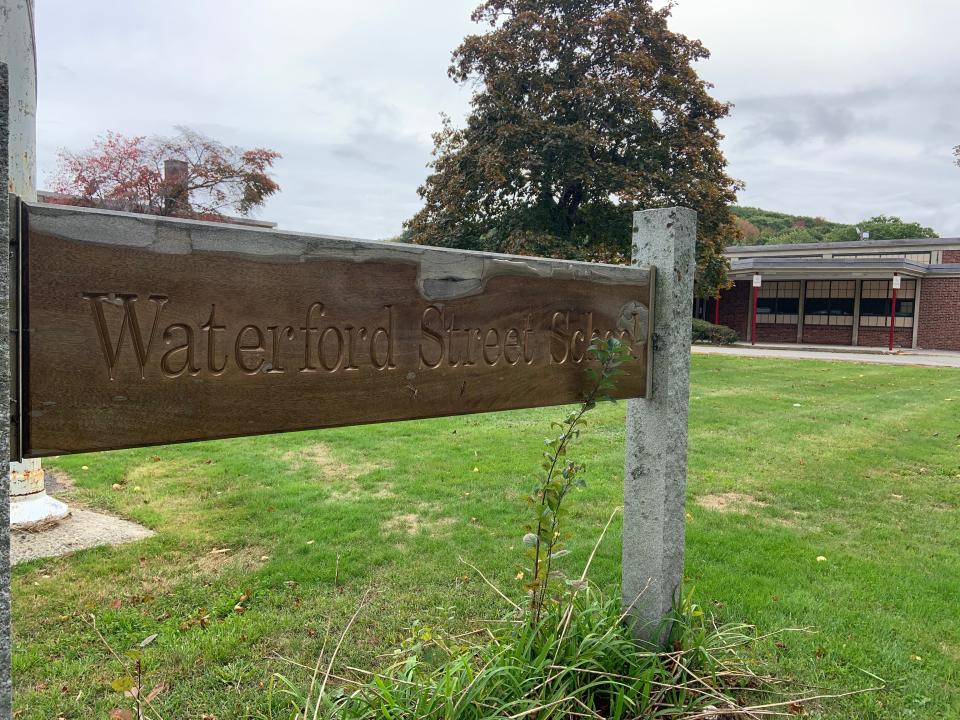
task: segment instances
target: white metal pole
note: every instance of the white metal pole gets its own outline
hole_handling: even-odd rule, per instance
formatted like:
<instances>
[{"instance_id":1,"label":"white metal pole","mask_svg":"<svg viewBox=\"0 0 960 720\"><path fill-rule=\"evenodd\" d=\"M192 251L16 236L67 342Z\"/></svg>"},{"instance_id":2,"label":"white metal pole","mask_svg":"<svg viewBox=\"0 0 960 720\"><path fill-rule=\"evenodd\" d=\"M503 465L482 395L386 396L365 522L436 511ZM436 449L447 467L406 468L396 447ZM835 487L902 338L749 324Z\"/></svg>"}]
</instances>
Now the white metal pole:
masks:
<instances>
[{"instance_id":1,"label":"white metal pole","mask_svg":"<svg viewBox=\"0 0 960 720\"><path fill-rule=\"evenodd\" d=\"M0 61L8 65L9 97L8 191L27 201L36 201L36 123L37 77L33 0L0 0ZM66 516L70 511L65 504L48 496L44 489L44 472L39 459L10 463L10 521L12 526L21 526Z\"/></svg>"}]
</instances>

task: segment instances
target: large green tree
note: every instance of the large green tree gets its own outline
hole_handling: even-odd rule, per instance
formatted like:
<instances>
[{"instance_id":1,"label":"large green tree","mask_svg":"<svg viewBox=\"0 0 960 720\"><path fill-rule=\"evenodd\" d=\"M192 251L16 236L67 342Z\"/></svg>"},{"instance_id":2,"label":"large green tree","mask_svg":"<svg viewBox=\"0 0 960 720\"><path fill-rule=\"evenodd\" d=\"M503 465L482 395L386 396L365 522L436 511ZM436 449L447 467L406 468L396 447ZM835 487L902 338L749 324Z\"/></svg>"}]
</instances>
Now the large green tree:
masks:
<instances>
[{"instance_id":1,"label":"large green tree","mask_svg":"<svg viewBox=\"0 0 960 720\"><path fill-rule=\"evenodd\" d=\"M936 238L939 234L933 229L916 222L904 222L900 217L880 215L862 221L853 226L847 226L842 229L831 232L826 239L830 241L854 241L867 237L871 240L898 239Z\"/></svg>"},{"instance_id":2,"label":"large green tree","mask_svg":"<svg viewBox=\"0 0 960 720\"><path fill-rule=\"evenodd\" d=\"M670 5L658 10L647 0L487 0L473 12L473 21L488 25L486 33L468 36L454 52L449 74L456 83L476 83L466 127L456 127L447 117L436 135L432 171L419 192L426 204L406 225L414 243L626 263L630 254L632 210L683 204L696 210L699 216L697 289L706 296L726 282L725 244L737 234L729 208L739 184L727 175L716 122L729 113L730 105L711 98L710 85L697 76L692 64L710 55L701 43L669 30Z\"/></svg>"}]
</instances>

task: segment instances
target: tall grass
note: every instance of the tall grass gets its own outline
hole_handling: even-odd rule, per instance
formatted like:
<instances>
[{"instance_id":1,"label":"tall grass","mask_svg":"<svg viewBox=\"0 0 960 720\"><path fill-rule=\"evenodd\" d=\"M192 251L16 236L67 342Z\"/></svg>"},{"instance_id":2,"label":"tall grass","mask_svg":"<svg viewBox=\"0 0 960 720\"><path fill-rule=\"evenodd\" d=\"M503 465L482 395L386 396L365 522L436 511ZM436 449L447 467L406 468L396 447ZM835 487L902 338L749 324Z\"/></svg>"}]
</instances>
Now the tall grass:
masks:
<instances>
[{"instance_id":1,"label":"tall grass","mask_svg":"<svg viewBox=\"0 0 960 720\"><path fill-rule=\"evenodd\" d=\"M271 691L289 698L289 713L271 718L342 720L480 720L490 718L609 718L613 719L759 717L749 703L774 689L774 681L754 675L739 658L739 652L752 641L749 626L714 627L689 602L674 614L669 651L646 650L638 646L616 600L604 596L592 586L571 598L571 604L546 606L536 626L513 615L484 639L463 649L460 638L439 638L411 643L394 664L377 673L348 669L354 679L328 675L303 693L281 675L275 675ZM788 711L786 701L779 710Z\"/></svg>"}]
</instances>

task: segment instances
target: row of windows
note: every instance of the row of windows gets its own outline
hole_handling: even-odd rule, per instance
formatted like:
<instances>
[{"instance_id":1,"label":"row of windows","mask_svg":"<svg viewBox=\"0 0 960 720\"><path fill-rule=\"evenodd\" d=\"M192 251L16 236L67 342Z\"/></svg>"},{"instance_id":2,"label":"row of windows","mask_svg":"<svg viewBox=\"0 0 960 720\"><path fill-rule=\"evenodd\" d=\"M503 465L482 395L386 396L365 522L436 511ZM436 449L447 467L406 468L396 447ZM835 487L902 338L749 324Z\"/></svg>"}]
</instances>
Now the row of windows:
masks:
<instances>
[{"instance_id":1,"label":"row of windows","mask_svg":"<svg viewBox=\"0 0 960 720\"><path fill-rule=\"evenodd\" d=\"M807 281L804 302L804 323L810 325L852 326L853 322L856 287L856 281ZM759 289L757 301L757 322L769 324L795 324L799 323L800 301L800 281L774 281L765 283ZM891 307L892 281L872 280L862 282L860 306L860 325L871 327L889 327ZM901 287L897 292L895 327L912 327L915 307L916 280L901 280Z\"/></svg>"},{"instance_id":2,"label":"row of windows","mask_svg":"<svg viewBox=\"0 0 960 720\"><path fill-rule=\"evenodd\" d=\"M931 262L931 252L920 252L918 253L870 253L866 254L848 253L834 253L833 257L837 258L856 259L904 259L920 263L927 264Z\"/></svg>"}]
</instances>

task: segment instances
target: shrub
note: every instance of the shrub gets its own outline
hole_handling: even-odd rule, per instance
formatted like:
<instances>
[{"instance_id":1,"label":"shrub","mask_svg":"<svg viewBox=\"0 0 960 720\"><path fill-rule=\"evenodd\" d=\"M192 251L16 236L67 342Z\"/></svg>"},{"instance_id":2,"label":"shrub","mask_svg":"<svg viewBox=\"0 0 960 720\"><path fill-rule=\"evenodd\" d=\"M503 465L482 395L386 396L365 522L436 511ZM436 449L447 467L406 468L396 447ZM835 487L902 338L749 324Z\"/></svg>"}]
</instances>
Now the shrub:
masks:
<instances>
[{"instance_id":1,"label":"shrub","mask_svg":"<svg viewBox=\"0 0 960 720\"><path fill-rule=\"evenodd\" d=\"M693 319L692 334L692 342L704 342L723 345L728 345L737 342L739 338L735 330L721 325L716 325L706 321L698 319Z\"/></svg>"}]
</instances>

